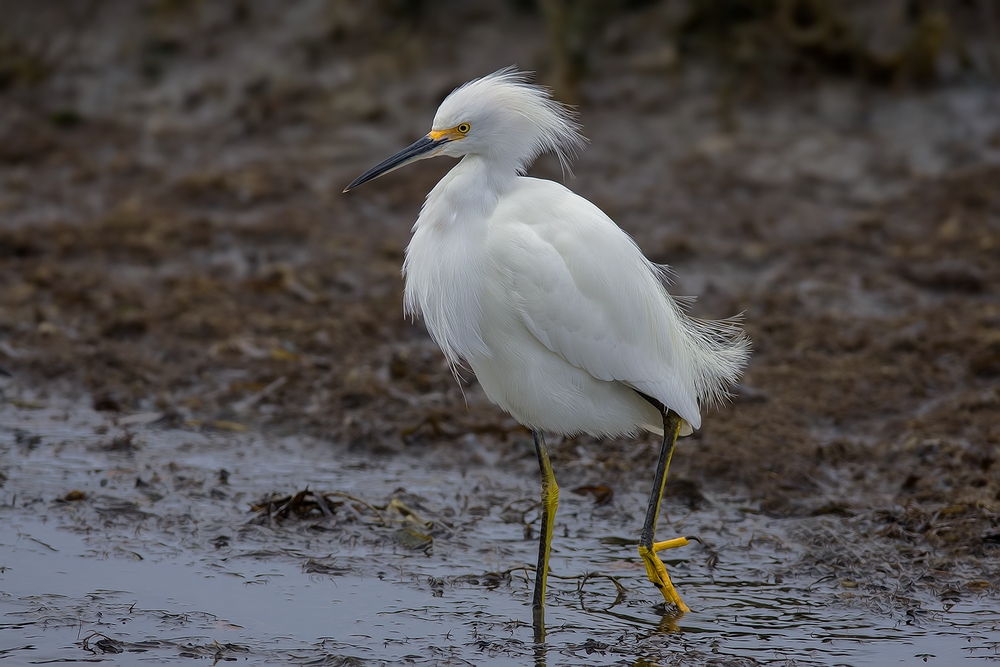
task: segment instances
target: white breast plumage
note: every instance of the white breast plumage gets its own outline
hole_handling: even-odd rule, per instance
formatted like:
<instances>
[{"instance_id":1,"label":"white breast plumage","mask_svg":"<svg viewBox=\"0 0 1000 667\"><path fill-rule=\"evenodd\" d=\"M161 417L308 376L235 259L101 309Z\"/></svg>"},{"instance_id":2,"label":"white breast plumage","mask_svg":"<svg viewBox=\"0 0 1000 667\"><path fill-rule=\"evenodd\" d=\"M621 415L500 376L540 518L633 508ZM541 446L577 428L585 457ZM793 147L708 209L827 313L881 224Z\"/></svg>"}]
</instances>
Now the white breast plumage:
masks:
<instances>
[{"instance_id":1,"label":"white breast plumage","mask_svg":"<svg viewBox=\"0 0 1000 667\"><path fill-rule=\"evenodd\" d=\"M431 336L440 347L451 364L455 365L474 356L489 356L489 350L483 341L480 328L482 322L481 299L483 275L481 268L485 234L484 215L478 207L470 207L454 200L443 186L455 180L461 170L456 167L430 194L413 229L414 234L407 248L402 272L406 280L404 295L404 312L411 317L421 316Z\"/></svg>"}]
</instances>

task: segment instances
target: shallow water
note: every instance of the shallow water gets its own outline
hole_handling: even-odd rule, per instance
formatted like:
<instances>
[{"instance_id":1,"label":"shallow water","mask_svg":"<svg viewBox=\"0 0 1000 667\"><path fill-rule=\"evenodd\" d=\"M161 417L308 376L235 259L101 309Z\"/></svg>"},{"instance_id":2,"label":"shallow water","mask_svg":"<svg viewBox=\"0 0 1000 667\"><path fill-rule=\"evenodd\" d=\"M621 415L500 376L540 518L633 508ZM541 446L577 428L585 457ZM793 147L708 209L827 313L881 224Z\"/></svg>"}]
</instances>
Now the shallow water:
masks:
<instances>
[{"instance_id":1,"label":"shallow water","mask_svg":"<svg viewBox=\"0 0 1000 667\"><path fill-rule=\"evenodd\" d=\"M905 611L891 602L891 590L882 600L795 567L803 549L795 535L809 524L839 525L836 518L772 519L747 510L738 499L716 498L696 513L669 506L659 534L701 534L719 556L696 544L668 554L667 566L693 611L679 618L663 614L632 545L644 502L642 485L620 491L610 508L564 490L557 520L544 643L533 642L529 605L535 540L524 528L534 520L535 475L529 460L499 466L449 466L433 457L374 458L349 455L316 441L131 423L132 442L107 450L124 431L104 414L70 403L55 408L29 402L0 408L0 437L6 481L1 491L3 529L0 533L0 655L12 664L98 660L114 664L182 662L194 657L262 664L676 664L887 665L1000 659L1000 607L994 599L965 597L952 606L930 597ZM328 519L269 522L249 511L249 504L273 492L289 493L306 487L349 494ZM610 578L580 579L588 571L616 577L626 591L620 598ZM76 489L84 500L57 501Z\"/></svg>"}]
</instances>

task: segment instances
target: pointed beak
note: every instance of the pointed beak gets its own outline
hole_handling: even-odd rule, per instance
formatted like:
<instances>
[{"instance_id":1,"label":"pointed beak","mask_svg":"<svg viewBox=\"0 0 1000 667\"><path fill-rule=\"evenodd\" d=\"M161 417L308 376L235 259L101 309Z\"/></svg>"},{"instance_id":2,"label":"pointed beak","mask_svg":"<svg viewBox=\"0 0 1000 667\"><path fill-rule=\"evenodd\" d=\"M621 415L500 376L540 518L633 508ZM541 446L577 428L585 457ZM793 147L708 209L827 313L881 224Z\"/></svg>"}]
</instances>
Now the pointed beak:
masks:
<instances>
[{"instance_id":1,"label":"pointed beak","mask_svg":"<svg viewBox=\"0 0 1000 667\"><path fill-rule=\"evenodd\" d=\"M357 178L344 189L345 193L365 183L410 163L433 156L438 148L449 141L449 138L442 137L435 139L429 135L425 136L399 152L370 169Z\"/></svg>"}]
</instances>

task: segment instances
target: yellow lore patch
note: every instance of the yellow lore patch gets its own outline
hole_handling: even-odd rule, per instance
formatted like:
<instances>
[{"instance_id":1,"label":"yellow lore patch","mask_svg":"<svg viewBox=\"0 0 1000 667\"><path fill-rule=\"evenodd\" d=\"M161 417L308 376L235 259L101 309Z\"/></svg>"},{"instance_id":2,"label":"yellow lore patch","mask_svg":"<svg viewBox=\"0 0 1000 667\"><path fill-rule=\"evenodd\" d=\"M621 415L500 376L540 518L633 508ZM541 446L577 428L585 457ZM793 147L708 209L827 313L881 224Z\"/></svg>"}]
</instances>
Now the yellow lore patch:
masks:
<instances>
[{"instance_id":1,"label":"yellow lore patch","mask_svg":"<svg viewBox=\"0 0 1000 667\"><path fill-rule=\"evenodd\" d=\"M432 130L427 134L431 139L436 141L445 140L453 141L463 139L472 127L467 123L462 123L453 128L444 130Z\"/></svg>"}]
</instances>

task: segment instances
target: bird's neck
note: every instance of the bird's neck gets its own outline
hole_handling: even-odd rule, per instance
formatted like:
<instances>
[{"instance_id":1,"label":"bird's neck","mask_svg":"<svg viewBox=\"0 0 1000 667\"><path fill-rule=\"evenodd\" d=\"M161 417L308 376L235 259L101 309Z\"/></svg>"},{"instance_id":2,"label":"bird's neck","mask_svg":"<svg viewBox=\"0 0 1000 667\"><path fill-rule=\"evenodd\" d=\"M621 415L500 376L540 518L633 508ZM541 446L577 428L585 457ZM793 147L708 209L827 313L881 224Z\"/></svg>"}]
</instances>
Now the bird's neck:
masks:
<instances>
[{"instance_id":1,"label":"bird's neck","mask_svg":"<svg viewBox=\"0 0 1000 667\"><path fill-rule=\"evenodd\" d=\"M438 184L428 195L425 210L434 209L437 215L432 216L441 224L454 223L468 225L477 220L486 220L496 207L500 198L513 184L518 176L515 168L474 154L468 154Z\"/></svg>"}]
</instances>

